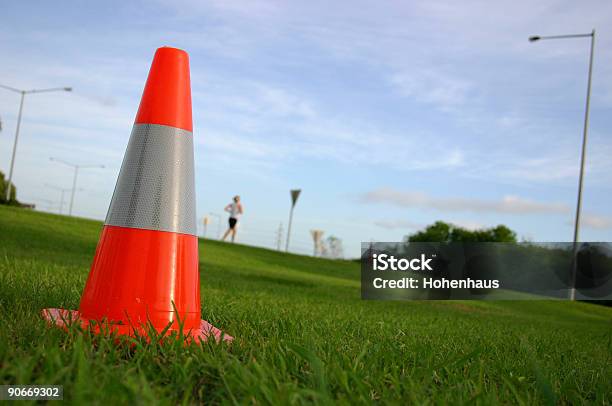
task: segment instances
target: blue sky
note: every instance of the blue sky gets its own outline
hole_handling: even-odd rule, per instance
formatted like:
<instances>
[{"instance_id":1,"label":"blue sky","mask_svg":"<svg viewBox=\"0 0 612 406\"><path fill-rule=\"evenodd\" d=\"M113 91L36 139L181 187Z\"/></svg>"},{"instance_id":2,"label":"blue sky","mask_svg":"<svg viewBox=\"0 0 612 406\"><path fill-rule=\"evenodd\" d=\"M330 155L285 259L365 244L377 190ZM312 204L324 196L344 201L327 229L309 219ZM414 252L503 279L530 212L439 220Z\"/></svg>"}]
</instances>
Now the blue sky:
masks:
<instances>
[{"instance_id":1,"label":"blue sky","mask_svg":"<svg viewBox=\"0 0 612 406\"><path fill-rule=\"evenodd\" d=\"M187 49L191 57L198 217L219 212L234 194L242 195L246 211L238 240L251 244L275 246L279 223L286 229L291 187L304 189L296 208L292 237L292 251L309 253L312 245L309 230L319 229L343 239L347 256L358 256L360 241L393 241L439 219L474 228L506 224L522 237L537 241L571 241L587 73L588 39L528 43L528 35L597 31L588 163L585 186L582 240L603 241L612 240L612 59L612 3L607 1L571 2L412 1L408 2L167 1L149 2L6 2L0 15L0 83L19 88L74 86L74 93L52 93L27 96L14 177L21 199L56 211L60 193L44 184L70 188L71 169L48 160L52 156L80 164L104 164L107 168L82 171L74 210L77 215L102 219L106 212L155 48L166 45ZM17 94L0 91L0 170L7 172L19 100ZM214 219L208 236L217 233Z\"/></svg>"}]
</instances>

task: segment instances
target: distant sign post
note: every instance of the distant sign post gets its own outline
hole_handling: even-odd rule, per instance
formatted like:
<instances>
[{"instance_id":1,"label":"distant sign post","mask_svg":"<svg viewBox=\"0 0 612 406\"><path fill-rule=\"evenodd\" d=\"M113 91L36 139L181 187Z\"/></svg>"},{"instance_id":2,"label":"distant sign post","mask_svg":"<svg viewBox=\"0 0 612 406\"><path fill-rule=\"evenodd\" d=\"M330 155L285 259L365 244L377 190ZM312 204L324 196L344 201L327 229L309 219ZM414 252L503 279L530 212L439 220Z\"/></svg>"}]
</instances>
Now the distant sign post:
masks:
<instances>
[{"instance_id":1,"label":"distant sign post","mask_svg":"<svg viewBox=\"0 0 612 406\"><path fill-rule=\"evenodd\" d=\"M217 239L220 239L221 237L221 215L214 213L211 212L210 214L209 212L209 216L214 217L216 217L218 221L217 234Z\"/></svg>"},{"instance_id":2,"label":"distant sign post","mask_svg":"<svg viewBox=\"0 0 612 406\"><path fill-rule=\"evenodd\" d=\"M290 240L292 222L293 212L295 206L299 196L301 192L301 189L295 189L290 191L292 202L289 218L287 233L286 246L286 252L288 252Z\"/></svg>"},{"instance_id":3,"label":"distant sign post","mask_svg":"<svg viewBox=\"0 0 612 406\"><path fill-rule=\"evenodd\" d=\"M210 217L208 216L204 216L203 221L203 237L206 238L207 227L210 222Z\"/></svg>"}]
</instances>

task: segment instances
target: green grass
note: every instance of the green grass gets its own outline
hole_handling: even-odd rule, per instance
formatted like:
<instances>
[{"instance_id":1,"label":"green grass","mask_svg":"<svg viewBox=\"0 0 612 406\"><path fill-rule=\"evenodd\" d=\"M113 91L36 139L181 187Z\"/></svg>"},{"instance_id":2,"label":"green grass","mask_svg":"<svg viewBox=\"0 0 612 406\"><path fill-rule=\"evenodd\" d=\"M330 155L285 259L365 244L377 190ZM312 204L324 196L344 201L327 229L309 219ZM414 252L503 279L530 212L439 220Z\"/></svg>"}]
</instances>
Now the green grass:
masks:
<instances>
[{"instance_id":1,"label":"green grass","mask_svg":"<svg viewBox=\"0 0 612 406\"><path fill-rule=\"evenodd\" d=\"M74 402L112 403L258 403L262 404L311 403L429 403L610 404L612 400L612 309L583 303L536 301L514 302L376 302L359 300L359 264L348 261L331 261L206 240L199 243L203 317L237 338L231 346L208 343L201 346L163 345L117 345L111 340L47 327L38 314L45 306L77 309L102 224L98 222L0 207L0 384L64 384L64 399Z\"/></svg>"}]
</instances>

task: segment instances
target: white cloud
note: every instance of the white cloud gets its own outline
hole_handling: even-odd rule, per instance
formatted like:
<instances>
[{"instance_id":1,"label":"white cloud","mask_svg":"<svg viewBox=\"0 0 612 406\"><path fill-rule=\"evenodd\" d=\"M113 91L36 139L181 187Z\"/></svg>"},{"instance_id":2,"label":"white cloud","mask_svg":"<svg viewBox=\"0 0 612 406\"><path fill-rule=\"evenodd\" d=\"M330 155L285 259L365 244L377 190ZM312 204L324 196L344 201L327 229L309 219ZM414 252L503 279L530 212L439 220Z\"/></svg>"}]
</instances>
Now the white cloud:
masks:
<instances>
[{"instance_id":1,"label":"white cloud","mask_svg":"<svg viewBox=\"0 0 612 406\"><path fill-rule=\"evenodd\" d=\"M477 230L487 228L487 226L486 226L481 223L467 220L468 221L460 220L456 220L458 221L453 221L452 224L470 230Z\"/></svg>"},{"instance_id":2,"label":"white cloud","mask_svg":"<svg viewBox=\"0 0 612 406\"><path fill-rule=\"evenodd\" d=\"M204 86L198 86L198 90L193 93L194 100L200 100L204 102L195 106L202 106L202 115L209 115L213 112L220 111L236 115L245 116L262 120L271 120L275 118L284 118L313 119L317 116L312 101L298 94L296 90L260 81L237 80L227 81L228 78L214 77Z\"/></svg>"},{"instance_id":3,"label":"white cloud","mask_svg":"<svg viewBox=\"0 0 612 406\"><path fill-rule=\"evenodd\" d=\"M520 148L513 151L502 151L489 153L490 161L494 163L490 169L483 173L488 176L494 174L501 180L515 180L523 184L562 184L570 186L577 185L579 172L581 140L580 135L577 131L573 138L569 136L562 138L557 135L556 139L551 140L547 134L541 134L539 141L524 145ZM585 168L586 172L585 179L590 183L609 185L612 180L612 162L609 158L612 154L612 146L609 142L606 135L593 133L588 142ZM478 176L475 170L474 174Z\"/></svg>"},{"instance_id":4,"label":"white cloud","mask_svg":"<svg viewBox=\"0 0 612 406\"><path fill-rule=\"evenodd\" d=\"M373 223L377 226L389 230L394 230L399 229L415 231L423 229L429 225L425 223L415 222L407 220L397 219L399 220L378 220ZM467 220L455 220L451 224L470 230L474 230L486 228L486 226L481 223Z\"/></svg>"},{"instance_id":5,"label":"white cloud","mask_svg":"<svg viewBox=\"0 0 612 406\"><path fill-rule=\"evenodd\" d=\"M560 203L543 203L515 196L505 196L498 200L488 200L472 198L452 197L433 197L421 192L400 191L389 188L381 188L361 195L360 200L365 203L384 203L406 208L413 208L432 209L442 211L468 211L480 213L491 212L495 213L522 214L566 213L571 210L567 205Z\"/></svg>"},{"instance_id":6,"label":"white cloud","mask_svg":"<svg viewBox=\"0 0 612 406\"><path fill-rule=\"evenodd\" d=\"M602 230L612 229L612 218L610 217L591 214L585 214L581 216L581 225L585 227ZM573 222L570 223L573 225Z\"/></svg>"},{"instance_id":7,"label":"white cloud","mask_svg":"<svg viewBox=\"0 0 612 406\"><path fill-rule=\"evenodd\" d=\"M269 163L279 163L299 159L328 160L345 165L366 165L405 171L456 168L465 164L465 153L457 147L448 148L441 137L416 132L409 134L398 134L381 130L377 125L367 122L360 117L341 118L333 116L318 106L315 100L305 97L290 89L261 82L236 80L229 82L222 78L213 78L211 86L199 88L194 94L194 99L203 100L204 104L198 104L195 116L207 117L197 131L205 136L203 142L217 151L230 153L238 158L261 159ZM406 151L420 151L406 160Z\"/></svg>"},{"instance_id":8,"label":"white cloud","mask_svg":"<svg viewBox=\"0 0 612 406\"><path fill-rule=\"evenodd\" d=\"M414 69L391 75L390 83L395 86L397 90L402 96L409 97L417 101L432 104L437 106L443 110L447 110L464 104L468 99L472 86L467 80L457 78L450 75L435 71L431 69L425 70Z\"/></svg>"},{"instance_id":9,"label":"white cloud","mask_svg":"<svg viewBox=\"0 0 612 406\"><path fill-rule=\"evenodd\" d=\"M374 222L375 225L382 228L390 230L399 229L404 229L415 230L423 228L425 224L404 220L379 220Z\"/></svg>"}]
</instances>

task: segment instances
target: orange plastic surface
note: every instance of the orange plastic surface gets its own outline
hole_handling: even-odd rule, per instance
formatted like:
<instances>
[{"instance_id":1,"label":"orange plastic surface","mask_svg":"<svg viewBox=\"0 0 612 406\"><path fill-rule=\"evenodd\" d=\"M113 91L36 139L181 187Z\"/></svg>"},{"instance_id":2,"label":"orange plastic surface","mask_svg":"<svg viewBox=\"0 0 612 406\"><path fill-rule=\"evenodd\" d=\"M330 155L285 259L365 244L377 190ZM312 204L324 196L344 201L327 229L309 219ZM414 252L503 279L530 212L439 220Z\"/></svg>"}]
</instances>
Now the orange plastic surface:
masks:
<instances>
[{"instance_id":1,"label":"orange plastic surface","mask_svg":"<svg viewBox=\"0 0 612 406\"><path fill-rule=\"evenodd\" d=\"M190 83L189 56L185 51L179 49L167 47L162 47L156 51L145 86L140 105L135 121L138 124L157 124L171 126L193 132Z\"/></svg>"},{"instance_id":2,"label":"orange plastic surface","mask_svg":"<svg viewBox=\"0 0 612 406\"><path fill-rule=\"evenodd\" d=\"M88 279L81 299L80 310L81 317L93 320L106 320L126 325L141 325L149 320L157 330L162 329L172 320L172 331L180 328L175 320L178 312L185 331L200 328L200 288L198 268L198 241L196 236L167 232L105 225L102 232Z\"/></svg>"}]
</instances>

